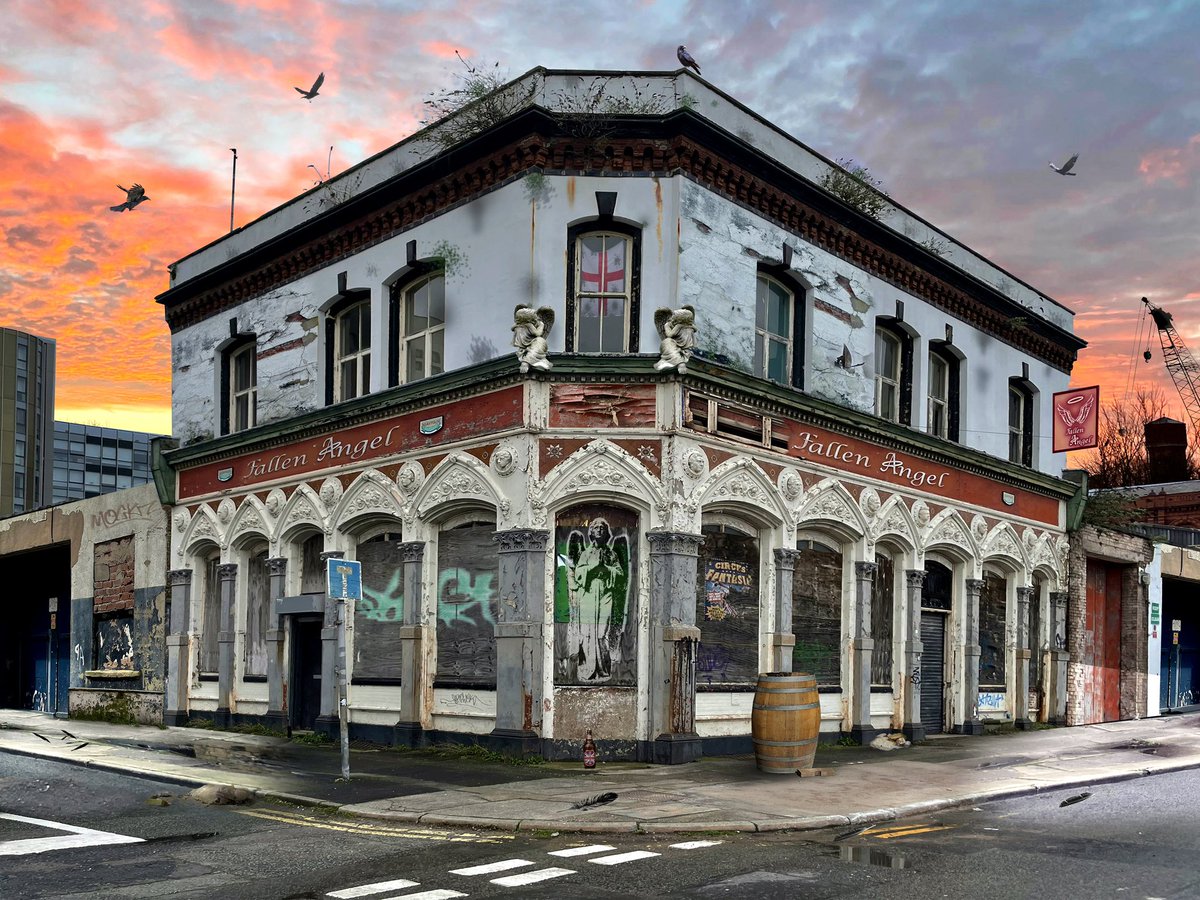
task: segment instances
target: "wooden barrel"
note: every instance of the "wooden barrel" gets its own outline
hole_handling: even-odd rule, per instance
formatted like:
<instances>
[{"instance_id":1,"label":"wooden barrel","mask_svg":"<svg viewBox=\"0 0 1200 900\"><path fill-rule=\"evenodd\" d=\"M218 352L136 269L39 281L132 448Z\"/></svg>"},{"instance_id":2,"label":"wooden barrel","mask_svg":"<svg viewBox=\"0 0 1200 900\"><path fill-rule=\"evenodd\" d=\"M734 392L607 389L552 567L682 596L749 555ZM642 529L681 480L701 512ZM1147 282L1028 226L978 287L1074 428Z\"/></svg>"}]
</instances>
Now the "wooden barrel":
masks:
<instances>
[{"instance_id":1,"label":"wooden barrel","mask_svg":"<svg viewBox=\"0 0 1200 900\"><path fill-rule=\"evenodd\" d=\"M801 673L760 673L753 705L751 727L757 766L763 772L775 774L792 774L798 769L808 769L813 765L820 725L820 706L815 675Z\"/></svg>"}]
</instances>

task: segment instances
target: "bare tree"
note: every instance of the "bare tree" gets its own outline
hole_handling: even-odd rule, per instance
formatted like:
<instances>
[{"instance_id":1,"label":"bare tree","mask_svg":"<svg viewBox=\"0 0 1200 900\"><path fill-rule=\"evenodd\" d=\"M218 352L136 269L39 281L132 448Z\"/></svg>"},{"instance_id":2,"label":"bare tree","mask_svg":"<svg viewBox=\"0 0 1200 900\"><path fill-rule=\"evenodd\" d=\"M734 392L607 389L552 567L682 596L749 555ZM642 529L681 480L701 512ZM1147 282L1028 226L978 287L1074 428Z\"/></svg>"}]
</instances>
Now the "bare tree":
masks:
<instances>
[{"instance_id":1,"label":"bare tree","mask_svg":"<svg viewBox=\"0 0 1200 900\"><path fill-rule=\"evenodd\" d=\"M1133 396L1114 405L1101 407L1098 431L1098 447L1082 455L1078 465L1088 472L1090 488L1122 487L1146 484L1151 476L1145 442L1144 424L1168 415L1167 398L1161 388L1140 390ZM1195 477L1197 472L1197 435L1189 436L1188 461L1189 477Z\"/></svg>"}]
</instances>

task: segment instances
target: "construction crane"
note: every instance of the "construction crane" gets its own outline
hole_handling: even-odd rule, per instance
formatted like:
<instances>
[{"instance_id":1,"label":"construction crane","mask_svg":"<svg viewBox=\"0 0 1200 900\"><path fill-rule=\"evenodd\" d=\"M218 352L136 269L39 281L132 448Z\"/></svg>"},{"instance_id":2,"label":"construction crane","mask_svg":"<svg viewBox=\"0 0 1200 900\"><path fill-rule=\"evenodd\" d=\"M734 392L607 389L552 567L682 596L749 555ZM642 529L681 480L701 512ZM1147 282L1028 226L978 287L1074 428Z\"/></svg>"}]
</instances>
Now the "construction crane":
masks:
<instances>
[{"instance_id":1,"label":"construction crane","mask_svg":"<svg viewBox=\"0 0 1200 900\"><path fill-rule=\"evenodd\" d=\"M1173 319L1170 313L1151 304L1146 297L1141 297L1158 329L1164 363L1174 382L1192 422L1193 434L1200 434L1200 368L1173 324ZM1151 353L1148 348L1143 355L1146 361L1151 360Z\"/></svg>"}]
</instances>

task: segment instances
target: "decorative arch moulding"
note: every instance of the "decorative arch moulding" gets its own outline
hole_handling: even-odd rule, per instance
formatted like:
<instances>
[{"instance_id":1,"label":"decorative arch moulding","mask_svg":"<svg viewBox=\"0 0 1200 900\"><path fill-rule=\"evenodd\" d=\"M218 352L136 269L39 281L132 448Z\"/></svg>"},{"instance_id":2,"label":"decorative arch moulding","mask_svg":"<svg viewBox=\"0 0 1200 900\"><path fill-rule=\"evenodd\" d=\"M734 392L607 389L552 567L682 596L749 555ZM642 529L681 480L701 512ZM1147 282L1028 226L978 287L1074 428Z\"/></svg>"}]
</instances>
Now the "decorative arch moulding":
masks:
<instances>
[{"instance_id":1,"label":"decorative arch moulding","mask_svg":"<svg viewBox=\"0 0 1200 900\"><path fill-rule=\"evenodd\" d=\"M178 501L223 491L233 491L284 478L305 476L348 463L361 463L518 427L523 424L524 392L520 385L474 397L328 432L292 442L254 450L206 464L180 468L178 478ZM440 419L438 430L430 433L422 427L424 423ZM319 479L315 482L318 491L323 483Z\"/></svg>"}]
</instances>

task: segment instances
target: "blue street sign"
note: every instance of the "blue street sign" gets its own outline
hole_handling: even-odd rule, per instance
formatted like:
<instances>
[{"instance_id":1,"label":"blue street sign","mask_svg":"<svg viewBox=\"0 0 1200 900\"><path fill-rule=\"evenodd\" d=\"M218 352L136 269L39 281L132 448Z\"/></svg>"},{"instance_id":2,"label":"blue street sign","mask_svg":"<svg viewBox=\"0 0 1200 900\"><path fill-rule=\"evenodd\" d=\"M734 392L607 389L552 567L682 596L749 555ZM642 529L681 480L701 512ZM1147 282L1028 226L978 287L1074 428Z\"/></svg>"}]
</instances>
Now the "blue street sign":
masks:
<instances>
[{"instance_id":1,"label":"blue street sign","mask_svg":"<svg viewBox=\"0 0 1200 900\"><path fill-rule=\"evenodd\" d=\"M328 558L327 563L327 593L330 598L340 600L362 600L361 579L361 563L357 561L346 560L337 558Z\"/></svg>"}]
</instances>

